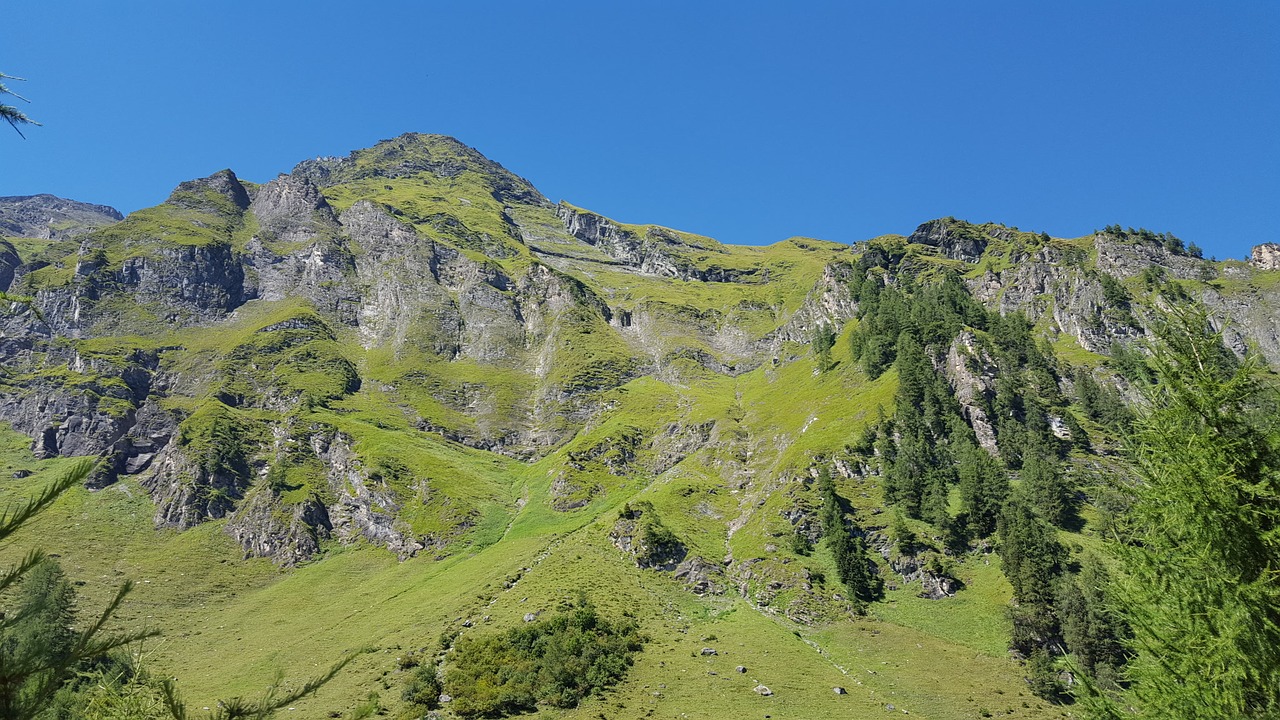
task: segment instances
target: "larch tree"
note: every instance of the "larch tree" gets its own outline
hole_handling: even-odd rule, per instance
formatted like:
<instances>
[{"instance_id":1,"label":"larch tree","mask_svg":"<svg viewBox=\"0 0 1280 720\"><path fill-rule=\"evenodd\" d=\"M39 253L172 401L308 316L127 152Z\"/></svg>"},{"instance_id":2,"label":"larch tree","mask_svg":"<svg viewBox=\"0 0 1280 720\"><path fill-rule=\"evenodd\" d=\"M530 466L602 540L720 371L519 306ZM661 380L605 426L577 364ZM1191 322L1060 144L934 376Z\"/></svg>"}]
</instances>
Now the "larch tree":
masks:
<instances>
[{"instance_id":1,"label":"larch tree","mask_svg":"<svg viewBox=\"0 0 1280 720\"><path fill-rule=\"evenodd\" d=\"M1280 422L1276 389L1263 379L1259 362L1252 356L1240 361L1226 349L1202 310L1184 305L1171 308L1156 323L1158 340L1149 363L1154 382L1148 388L1148 409L1137 422L1129 451L1137 477L1116 481L1133 501L1117 523L1109 546L1119 565L1109 589L1110 606L1132 629L1125 643L1132 656L1124 674L1129 688L1119 696L1104 694L1086 675L1081 695L1095 717L1203 720L1280 717Z\"/></svg>"}]
</instances>

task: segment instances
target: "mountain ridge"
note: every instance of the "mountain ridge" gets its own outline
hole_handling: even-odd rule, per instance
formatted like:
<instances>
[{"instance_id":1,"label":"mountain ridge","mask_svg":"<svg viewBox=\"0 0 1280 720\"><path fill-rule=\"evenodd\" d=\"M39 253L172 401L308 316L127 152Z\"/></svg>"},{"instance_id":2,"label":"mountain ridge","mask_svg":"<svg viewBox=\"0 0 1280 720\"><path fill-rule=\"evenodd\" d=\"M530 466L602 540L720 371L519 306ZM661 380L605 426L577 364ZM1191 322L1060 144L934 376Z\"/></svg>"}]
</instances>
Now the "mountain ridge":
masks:
<instances>
[{"instance_id":1,"label":"mountain ridge","mask_svg":"<svg viewBox=\"0 0 1280 720\"><path fill-rule=\"evenodd\" d=\"M977 446L1021 480L1017 427L1009 425L1005 383L1033 386L1041 405L1016 411L1072 477L1115 464L1116 433L1078 400L1083 372L1133 401L1137 393L1124 365L1152 333L1147 310L1179 292L1204 304L1236 353L1255 347L1273 366L1280 362L1280 273L1241 262L1207 262L1162 235L1112 228L1075 240L941 217L910 233L849 244L794 238L768 246L736 246L654 225L629 225L541 195L531 184L450 137L407 134L340 158L310 160L264 184L247 183L228 170L180 184L165 202L77 238L15 247L0 330L0 419L25 439L4 457L15 471L52 470L64 456L98 456L99 466L76 507L99 523L57 539L68 562L107 573L103 559L76 549L115 507L129 508L128 547L209 545L182 562L192 573L206 561L257 578L243 600L219 594L214 613L231 629L201 624L214 643L166 655L201 690L245 686L250 671L214 660L245 627L277 639L294 665L354 640L340 629L305 625L316 613L357 617L356 589L325 585L334 598L298 599L299 582L348 572L366 579L373 602L405 614L351 622L390 647L421 647L424 634L513 622L554 606L568 577L614 608L643 607L663 646L622 692L630 706L676 708L643 684L676 683L661 661L710 683L730 682L684 656L687 626L751 628L808 657L795 663L822 675L854 666L849 646L928 665L924 652L980 654L955 692L898 666L904 686L858 674L879 691L857 701L882 712L884 693L902 692L923 716L968 717L993 698L992 686L1018 693L1019 667L1006 656L1009 586L989 561L989 538L949 548L943 526L912 513L903 521L921 541L912 552L891 520L893 457L906 436L893 426L903 382L897 322L939 340L914 359L946 387L934 386ZM836 497L891 600L869 604L875 619L863 620L823 539L846 521L821 515ZM200 600L170 591L156 607L170 630L185 633ZM768 686L801 699L791 714L839 711L794 678ZM410 582L418 576L474 583L482 603ZM540 588L528 610L508 592L518 584ZM873 628L896 639L889 646L856 639ZM593 571L637 594L616 599ZM287 618L267 609L272 597L299 610ZM373 683L381 668L372 659L356 674ZM1094 544L1096 536L1063 529L1077 543ZM751 662L765 663L765 646L751 645ZM950 628L939 606L966 620ZM741 606L748 620L720 620ZM214 664L228 677L200 678ZM747 708L725 697L725 713Z\"/></svg>"}]
</instances>

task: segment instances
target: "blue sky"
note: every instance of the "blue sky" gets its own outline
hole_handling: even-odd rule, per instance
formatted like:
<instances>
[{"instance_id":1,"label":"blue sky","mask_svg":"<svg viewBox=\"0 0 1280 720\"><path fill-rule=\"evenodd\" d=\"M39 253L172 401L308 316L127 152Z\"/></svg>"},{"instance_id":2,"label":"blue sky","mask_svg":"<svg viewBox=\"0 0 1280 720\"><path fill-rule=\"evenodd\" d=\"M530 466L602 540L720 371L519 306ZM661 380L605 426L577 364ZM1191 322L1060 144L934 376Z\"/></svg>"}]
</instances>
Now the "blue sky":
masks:
<instances>
[{"instance_id":1,"label":"blue sky","mask_svg":"<svg viewBox=\"0 0 1280 720\"><path fill-rule=\"evenodd\" d=\"M660 223L735 243L762 244L800 235L850 242L889 232L908 233L922 221L948 215L1074 237L1111 223L1172 232L1220 257L1243 257L1251 245L1280 238L1280 2L1203 2L670 2L224 2L212 3L31 0L7 5L0 28L0 71L28 79L11 85L33 101L22 109L45 126L0 134L0 195L51 193L132 210L158 203L178 182L229 167L246 179L264 182L309 156L338 155L408 131L451 134L527 178L554 200L564 199L623 221Z\"/></svg>"}]
</instances>

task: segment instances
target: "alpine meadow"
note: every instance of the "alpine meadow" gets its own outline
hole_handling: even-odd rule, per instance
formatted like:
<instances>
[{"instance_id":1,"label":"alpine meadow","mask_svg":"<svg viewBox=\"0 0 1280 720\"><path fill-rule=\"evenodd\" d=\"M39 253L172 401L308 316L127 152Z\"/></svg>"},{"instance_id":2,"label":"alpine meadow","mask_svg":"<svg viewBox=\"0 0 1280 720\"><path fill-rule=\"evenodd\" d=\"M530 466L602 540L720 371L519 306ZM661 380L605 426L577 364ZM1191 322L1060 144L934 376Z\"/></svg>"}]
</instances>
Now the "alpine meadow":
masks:
<instances>
[{"instance_id":1,"label":"alpine meadow","mask_svg":"<svg viewBox=\"0 0 1280 720\"><path fill-rule=\"evenodd\" d=\"M316 157L261 185L227 170L180 184L162 204L129 213L47 195L0 198L0 423L0 563L0 718L77 718L601 718L1222 718L1280 718L1280 244L1257 245L1249 260L1213 260L1172 233L1110 224L1077 238L947 217L851 244L796 237L768 246L738 246L657 225L631 225L546 197L531 183L452 137L409 133L341 157Z\"/></svg>"}]
</instances>

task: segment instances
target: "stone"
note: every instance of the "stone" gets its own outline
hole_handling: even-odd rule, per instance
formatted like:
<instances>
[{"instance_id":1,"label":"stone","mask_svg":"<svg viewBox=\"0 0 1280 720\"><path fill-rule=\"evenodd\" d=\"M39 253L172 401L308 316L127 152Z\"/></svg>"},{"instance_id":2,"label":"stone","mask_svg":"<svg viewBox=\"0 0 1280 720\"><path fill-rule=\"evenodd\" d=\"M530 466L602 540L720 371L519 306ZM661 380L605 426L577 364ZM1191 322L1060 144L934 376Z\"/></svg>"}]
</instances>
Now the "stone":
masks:
<instances>
[{"instance_id":1,"label":"stone","mask_svg":"<svg viewBox=\"0 0 1280 720\"><path fill-rule=\"evenodd\" d=\"M762 696L770 696L774 693L772 690L763 684L759 684L752 690Z\"/></svg>"},{"instance_id":2,"label":"stone","mask_svg":"<svg viewBox=\"0 0 1280 720\"><path fill-rule=\"evenodd\" d=\"M1261 270L1280 270L1280 244L1274 243L1265 243L1253 247L1249 263L1252 266Z\"/></svg>"},{"instance_id":3,"label":"stone","mask_svg":"<svg viewBox=\"0 0 1280 720\"><path fill-rule=\"evenodd\" d=\"M747 670L746 666L738 665L740 666L736 666L735 670L736 672L745 674Z\"/></svg>"},{"instance_id":4,"label":"stone","mask_svg":"<svg viewBox=\"0 0 1280 720\"><path fill-rule=\"evenodd\" d=\"M705 656L709 656L718 655L717 651L713 648L709 647L704 647L701 651L701 655Z\"/></svg>"},{"instance_id":5,"label":"stone","mask_svg":"<svg viewBox=\"0 0 1280 720\"><path fill-rule=\"evenodd\" d=\"M845 688L836 685L833 689L834 694L839 695L846 695L847 693Z\"/></svg>"},{"instance_id":6,"label":"stone","mask_svg":"<svg viewBox=\"0 0 1280 720\"><path fill-rule=\"evenodd\" d=\"M528 623L533 622L537 619L537 613L526 613L523 618L524 622Z\"/></svg>"}]
</instances>

